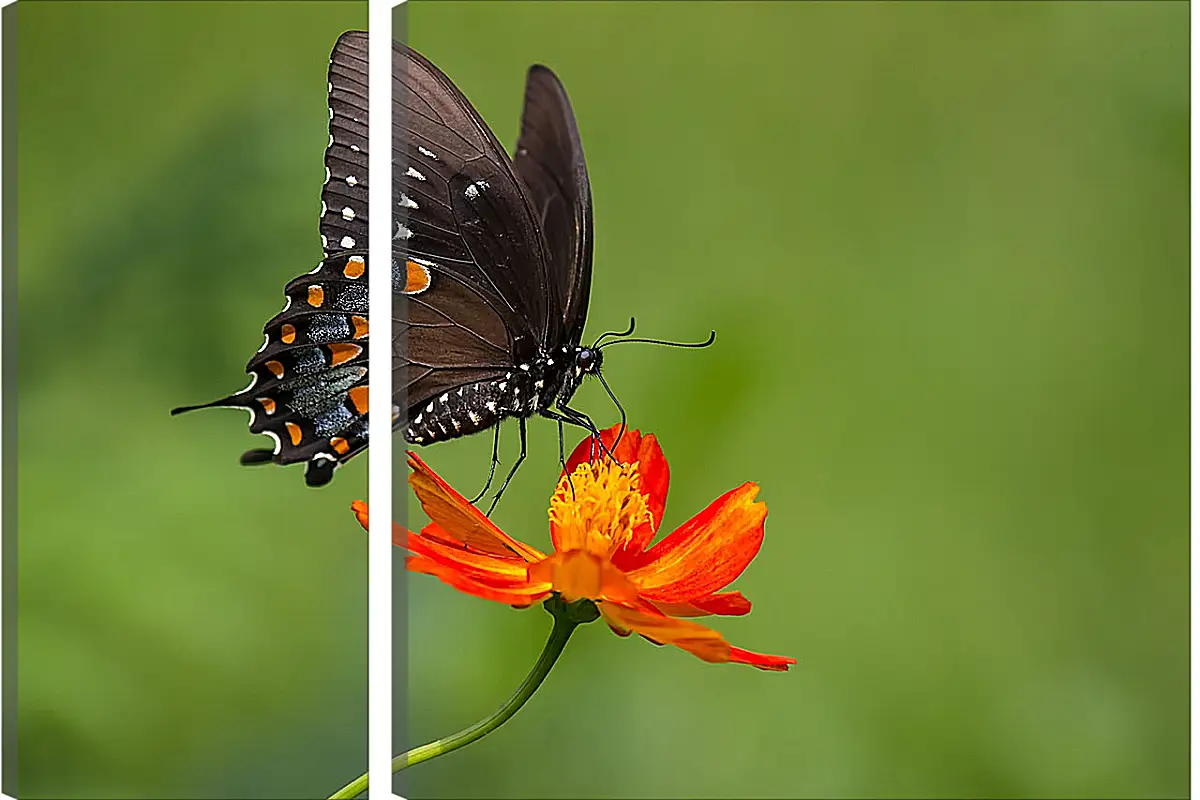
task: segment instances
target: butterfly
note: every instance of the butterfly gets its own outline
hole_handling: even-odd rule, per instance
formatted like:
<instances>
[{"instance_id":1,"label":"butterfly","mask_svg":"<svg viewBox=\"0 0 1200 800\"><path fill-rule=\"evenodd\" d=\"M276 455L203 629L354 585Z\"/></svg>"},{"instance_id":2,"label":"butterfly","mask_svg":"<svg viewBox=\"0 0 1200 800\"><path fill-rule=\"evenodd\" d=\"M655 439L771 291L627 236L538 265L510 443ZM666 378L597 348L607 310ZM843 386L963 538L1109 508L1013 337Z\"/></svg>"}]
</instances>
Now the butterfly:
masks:
<instances>
[{"instance_id":1,"label":"butterfly","mask_svg":"<svg viewBox=\"0 0 1200 800\"><path fill-rule=\"evenodd\" d=\"M410 444L425 446L494 428L492 466L481 498L495 477L499 424L508 417L519 420L521 452L492 503L493 507L526 456L526 421L535 414L558 422L561 460L563 424L580 426L599 436L593 421L569 403L586 376L597 376L625 417L601 373L603 347L623 340L691 347L708 346L716 335L697 345L629 338L634 329L605 334L590 345L581 344L590 296L593 227L590 185L578 127L565 88L550 69L536 64L528 71L519 139L512 159L461 91L429 60L405 44L393 43L393 194L392 286L393 424ZM327 484L334 470L367 447L367 34L353 30L342 35L333 49L329 74L330 133L320 229L325 256L314 271L287 284L288 306L265 326L266 342L246 367L252 383L240 392L195 408L233 405L251 411L250 431L272 436L276 447L245 452L242 463L307 463L306 482L313 486Z\"/></svg>"}]
</instances>

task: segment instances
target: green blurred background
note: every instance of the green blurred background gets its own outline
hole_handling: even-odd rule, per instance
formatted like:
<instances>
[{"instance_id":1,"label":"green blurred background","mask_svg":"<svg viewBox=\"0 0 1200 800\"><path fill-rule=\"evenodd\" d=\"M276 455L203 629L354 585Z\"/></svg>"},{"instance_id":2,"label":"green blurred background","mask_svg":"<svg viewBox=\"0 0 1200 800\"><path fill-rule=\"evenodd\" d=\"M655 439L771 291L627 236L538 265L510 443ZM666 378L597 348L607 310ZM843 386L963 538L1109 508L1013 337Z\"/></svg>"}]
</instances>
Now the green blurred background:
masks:
<instances>
[{"instance_id":1,"label":"green blurred background","mask_svg":"<svg viewBox=\"0 0 1200 800\"><path fill-rule=\"evenodd\" d=\"M283 306L283 283L315 266L321 255L317 226L327 138L326 75L330 50L341 31L366 26L366 3L21 3L18 8L19 366L19 786L21 798L325 797L366 765L366 546L347 507L366 490L365 458L320 492L304 487L301 470L239 467L240 452L267 439L248 435L244 412L220 409L172 419L170 407L213 399L245 385L244 364L262 342L262 325Z\"/></svg>"},{"instance_id":2,"label":"green blurred background","mask_svg":"<svg viewBox=\"0 0 1200 800\"><path fill-rule=\"evenodd\" d=\"M585 627L534 700L497 734L409 775L411 797L1185 796L1188 778L1188 6L1182 3L896 4L846 3L414 3L407 8L410 41L452 77L510 149L516 137L526 67L543 61L565 81L580 121L596 207L596 266L587 339L637 316L642 333L690 340L717 328L718 345L702 353L632 346L610 350L605 372L638 427L659 434L673 470L668 530L744 479L758 480L770 511L764 550L737 584L757 605L748 617L715 621L735 645L801 659L789 675L705 664L683 653ZM365 748L365 540L346 507L365 493L366 459L356 460L322 491L304 488L299 467L244 469L235 460L254 440L235 410L170 419L166 409L234 390L288 279L316 265L328 52L339 32L366 25L365 3L21 3L19 20L20 588L21 796L26 797L322 797L362 768ZM420 575L408 585L410 744L447 734L490 712L523 678L550 627L547 615L476 601ZM533 421L530 457L494 515L509 533L546 547L545 505L557 473L555 425ZM467 492L483 484L491 442L486 435L425 450L429 463ZM576 401L604 425L617 417L594 382ZM505 462L515 456L515 429L505 429Z\"/></svg>"},{"instance_id":3,"label":"green blurred background","mask_svg":"<svg viewBox=\"0 0 1200 800\"><path fill-rule=\"evenodd\" d=\"M495 736L411 771L412 797L1184 797L1188 790L1188 631L1189 9L1186 3L454 3L413 0L408 6L409 41L451 76L510 149L516 139L526 67L542 61L564 80L579 120L595 199L596 263L587 339L636 319L643 334L697 340L716 328L718 344L702 353L635 346L607 350L606 376L638 427L658 433L672 465L669 530L744 479L760 481L769 512L764 550L737 584L757 605L748 617L715 622L735 645L800 658L790 675L708 664L675 650L614 637L600 623L580 631L536 698ZM549 631L549 616L463 597L429 577L410 581L410 729L414 743L447 734L489 712L521 681ZM545 507L556 475L556 426L533 422L530 458L494 515L507 532L546 547ZM467 491L483 485L491 439L483 437L428 450L429 463ZM618 418L594 381L575 403L606 425ZM510 464L518 446L515 428L501 441Z\"/></svg>"}]
</instances>

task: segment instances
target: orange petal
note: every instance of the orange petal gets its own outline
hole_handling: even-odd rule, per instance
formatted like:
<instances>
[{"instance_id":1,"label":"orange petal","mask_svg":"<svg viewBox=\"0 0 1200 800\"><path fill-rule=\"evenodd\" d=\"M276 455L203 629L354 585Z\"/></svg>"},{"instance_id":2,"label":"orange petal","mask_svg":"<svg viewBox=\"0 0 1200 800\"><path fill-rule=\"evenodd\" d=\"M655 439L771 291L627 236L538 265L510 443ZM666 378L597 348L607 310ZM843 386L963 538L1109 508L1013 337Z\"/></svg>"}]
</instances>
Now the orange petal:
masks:
<instances>
[{"instance_id":1,"label":"orange petal","mask_svg":"<svg viewBox=\"0 0 1200 800\"><path fill-rule=\"evenodd\" d=\"M715 594L686 603L676 603L654 602L654 606L667 615L677 617L691 617L711 615L738 616L747 614L751 609L750 601L739 592L734 591Z\"/></svg>"},{"instance_id":2,"label":"orange petal","mask_svg":"<svg viewBox=\"0 0 1200 800\"><path fill-rule=\"evenodd\" d=\"M365 502L358 500L354 500L351 507L360 525L369 532L369 510L368 506ZM392 541L395 546L404 547L406 543L409 532L403 527L392 522Z\"/></svg>"},{"instance_id":3,"label":"orange petal","mask_svg":"<svg viewBox=\"0 0 1200 800\"><path fill-rule=\"evenodd\" d=\"M582 463L600 457L604 450L599 444L593 444L594 437L589 435L580 442L567 459L563 474L570 474ZM618 425L600 432L600 441L611 450L616 436L619 431ZM623 441L639 433L631 430L626 432Z\"/></svg>"},{"instance_id":4,"label":"orange petal","mask_svg":"<svg viewBox=\"0 0 1200 800\"><path fill-rule=\"evenodd\" d=\"M449 569L453 570L472 580L500 588L511 588L528 584L528 565L522 560L514 556L500 557L459 548L409 532L406 539L405 549Z\"/></svg>"},{"instance_id":5,"label":"orange petal","mask_svg":"<svg viewBox=\"0 0 1200 800\"><path fill-rule=\"evenodd\" d=\"M425 538L459 550L475 553L489 554L460 541L436 523L430 522L421 530L420 535ZM517 560L524 564L524 559L516 554L494 556L497 557Z\"/></svg>"},{"instance_id":6,"label":"orange petal","mask_svg":"<svg viewBox=\"0 0 1200 800\"><path fill-rule=\"evenodd\" d=\"M537 550L506 535L481 512L432 471L418 456L409 452L409 465L412 470L409 482L429 518L456 539L478 551L495 555L516 555L532 564L545 556Z\"/></svg>"},{"instance_id":7,"label":"orange petal","mask_svg":"<svg viewBox=\"0 0 1200 800\"><path fill-rule=\"evenodd\" d=\"M615 632L636 632L656 644L670 644L681 648L710 663L741 663L772 671L785 671L797 661L792 658L759 654L730 646L719 633L693 622L652 615L610 603L600 603L599 608L602 615Z\"/></svg>"},{"instance_id":8,"label":"orange petal","mask_svg":"<svg viewBox=\"0 0 1200 800\"><path fill-rule=\"evenodd\" d=\"M610 449L620 463L627 464L637 462L641 493L646 497L652 520L650 525L639 526L627 543L613 555L614 562L620 567L633 555L641 552L654 537L662 521L669 485L669 465L655 436L651 434L643 436L639 430L631 429L627 430L619 443L614 443L621 425L615 425L601 432L600 441ZM604 451L599 444L593 444L595 437L588 436L578 445L567 460L564 474L568 474L594 454L598 458ZM551 538L557 548L559 543L556 526L551 524Z\"/></svg>"},{"instance_id":9,"label":"orange petal","mask_svg":"<svg viewBox=\"0 0 1200 800\"><path fill-rule=\"evenodd\" d=\"M710 663L724 663L730 660L730 646L718 632L693 622L662 616L655 616L611 603L600 603L600 610L611 626L637 633L657 644L672 644Z\"/></svg>"},{"instance_id":10,"label":"orange petal","mask_svg":"<svg viewBox=\"0 0 1200 800\"><path fill-rule=\"evenodd\" d=\"M359 523L364 529L369 531L369 511L368 506L364 501L356 500L352 502L351 507Z\"/></svg>"},{"instance_id":11,"label":"orange petal","mask_svg":"<svg viewBox=\"0 0 1200 800\"><path fill-rule=\"evenodd\" d=\"M627 571L628 577L637 585L642 596L655 602L690 603L710 595L726 586L740 575L757 554L762 544L767 507L764 503L753 501L760 488L755 483L746 483L720 497L707 508L645 552L636 562L637 568Z\"/></svg>"},{"instance_id":12,"label":"orange petal","mask_svg":"<svg viewBox=\"0 0 1200 800\"><path fill-rule=\"evenodd\" d=\"M411 556L406 560L409 571L432 575L452 587L462 592L479 598L503 603L523 608L546 599L551 593L548 585L539 586L528 584L520 588L498 588L473 580L455 569L446 567L432 559L421 556Z\"/></svg>"},{"instance_id":13,"label":"orange petal","mask_svg":"<svg viewBox=\"0 0 1200 800\"><path fill-rule=\"evenodd\" d=\"M735 663L741 663L751 665L766 671L788 671L789 666L797 663L795 658L768 655L751 652L735 647L730 647L730 662Z\"/></svg>"}]
</instances>

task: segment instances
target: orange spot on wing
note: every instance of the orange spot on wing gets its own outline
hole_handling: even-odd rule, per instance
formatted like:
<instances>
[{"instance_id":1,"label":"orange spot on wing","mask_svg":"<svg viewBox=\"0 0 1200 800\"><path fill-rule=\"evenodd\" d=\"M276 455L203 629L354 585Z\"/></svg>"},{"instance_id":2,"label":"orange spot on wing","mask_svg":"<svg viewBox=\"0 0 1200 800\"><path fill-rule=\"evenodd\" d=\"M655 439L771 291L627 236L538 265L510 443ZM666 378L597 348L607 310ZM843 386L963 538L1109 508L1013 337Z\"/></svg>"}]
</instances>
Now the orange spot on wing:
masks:
<instances>
[{"instance_id":1,"label":"orange spot on wing","mask_svg":"<svg viewBox=\"0 0 1200 800\"><path fill-rule=\"evenodd\" d=\"M367 385L362 385L350 389L348 394L357 412L364 415L368 413L368 397L369 393Z\"/></svg>"},{"instance_id":2,"label":"orange spot on wing","mask_svg":"<svg viewBox=\"0 0 1200 800\"><path fill-rule=\"evenodd\" d=\"M407 260L407 267L406 286L404 290L404 294L418 294L428 289L431 283L431 274L426 267L411 260Z\"/></svg>"},{"instance_id":3,"label":"orange spot on wing","mask_svg":"<svg viewBox=\"0 0 1200 800\"><path fill-rule=\"evenodd\" d=\"M353 314L352 321L354 328L354 339L367 338L369 331L368 318Z\"/></svg>"},{"instance_id":4,"label":"orange spot on wing","mask_svg":"<svg viewBox=\"0 0 1200 800\"><path fill-rule=\"evenodd\" d=\"M296 335L296 328L291 324L285 324L281 327L281 340L286 344L291 344L295 341Z\"/></svg>"},{"instance_id":5,"label":"orange spot on wing","mask_svg":"<svg viewBox=\"0 0 1200 800\"><path fill-rule=\"evenodd\" d=\"M282 363L276 360L269 360L264 365L274 374L276 378L282 378L284 374L284 367Z\"/></svg>"},{"instance_id":6,"label":"orange spot on wing","mask_svg":"<svg viewBox=\"0 0 1200 800\"><path fill-rule=\"evenodd\" d=\"M274 400L268 397L258 397L258 401L262 406L268 415L274 414L276 409L276 404Z\"/></svg>"},{"instance_id":7,"label":"orange spot on wing","mask_svg":"<svg viewBox=\"0 0 1200 800\"><path fill-rule=\"evenodd\" d=\"M335 343L329 345L332 357L332 365L336 366L354 358L362 352L363 348L358 345L346 343Z\"/></svg>"},{"instance_id":8,"label":"orange spot on wing","mask_svg":"<svg viewBox=\"0 0 1200 800\"><path fill-rule=\"evenodd\" d=\"M324 301L324 291L321 286L313 285L308 288L307 301L311 307L320 307Z\"/></svg>"},{"instance_id":9,"label":"orange spot on wing","mask_svg":"<svg viewBox=\"0 0 1200 800\"><path fill-rule=\"evenodd\" d=\"M341 437L335 437L330 440L330 443L334 450L341 455L348 453L350 448L347 440Z\"/></svg>"},{"instance_id":10,"label":"orange spot on wing","mask_svg":"<svg viewBox=\"0 0 1200 800\"><path fill-rule=\"evenodd\" d=\"M297 447L300 443L303 435L300 427L296 424L288 421L285 425L290 438L293 445Z\"/></svg>"},{"instance_id":11,"label":"orange spot on wing","mask_svg":"<svg viewBox=\"0 0 1200 800\"><path fill-rule=\"evenodd\" d=\"M364 274L366 266L364 257L359 256L351 256L348 260L344 270L344 275L349 278L356 279L360 277Z\"/></svg>"}]
</instances>

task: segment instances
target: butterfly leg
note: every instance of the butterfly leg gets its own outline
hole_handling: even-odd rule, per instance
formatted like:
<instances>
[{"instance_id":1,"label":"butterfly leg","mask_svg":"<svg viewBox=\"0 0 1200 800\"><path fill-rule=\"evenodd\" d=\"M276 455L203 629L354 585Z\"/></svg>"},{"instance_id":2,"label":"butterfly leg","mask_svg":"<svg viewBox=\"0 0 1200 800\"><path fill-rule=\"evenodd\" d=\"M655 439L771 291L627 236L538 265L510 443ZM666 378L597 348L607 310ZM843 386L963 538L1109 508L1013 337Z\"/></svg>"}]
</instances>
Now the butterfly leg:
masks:
<instances>
[{"instance_id":1,"label":"butterfly leg","mask_svg":"<svg viewBox=\"0 0 1200 800\"><path fill-rule=\"evenodd\" d=\"M573 481L565 463L564 434L563 421L558 419L559 446L560 454L560 463L565 474L572 491L572 497L574 500L575 493Z\"/></svg>"},{"instance_id":2,"label":"butterfly leg","mask_svg":"<svg viewBox=\"0 0 1200 800\"><path fill-rule=\"evenodd\" d=\"M598 430L592 421L586 415L564 406L560 406L558 410L544 409L539 413L543 416L557 421L561 427L563 422L588 430L592 436L593 448L596 442L600 442L602 447L604 446ZM595 455L594 450L589 454L589 460L593 460Z\"/></svg>"},{"instance_id":3,"label":"butterfly leg","mask_svg":"<svg viewBox=\"0 0 1200 800\"><path fill-rule=\"evenodd\" d=\"M493 427L494 432L493 449L488 479L481 491L470 501L473 504L479 503L490 487L494 478L496 466L500 463L498 456L498 448L500 425L496 423Z\"/></svg>"},{"instance_id":4,"label":"butterfly leg","mask_svg":"<svg viewBox=\"0 0 1200 800\"><path fill-rule=\"evenodd\" d=\"M520 454L494 498L487 512L487 517L491 514L505 490L521 464L525 460L527 453L527 441L526 418L518 418L519 424L521 447Z\"/></svg>"},{"instance_id":5,"label":"butterfly leg","mask_svg":"<svg viewBox=\"0 0 1200 800\"><path fill-rule=\"evenodd\" d=\"M557 409L564 420L590 431L595 441L599 443L604 453L610 457L614 457L611 448L604 444L599 431L595 424L586 413L581 412L566 405L560 405Z\"/></svg>"}]
</instances>

